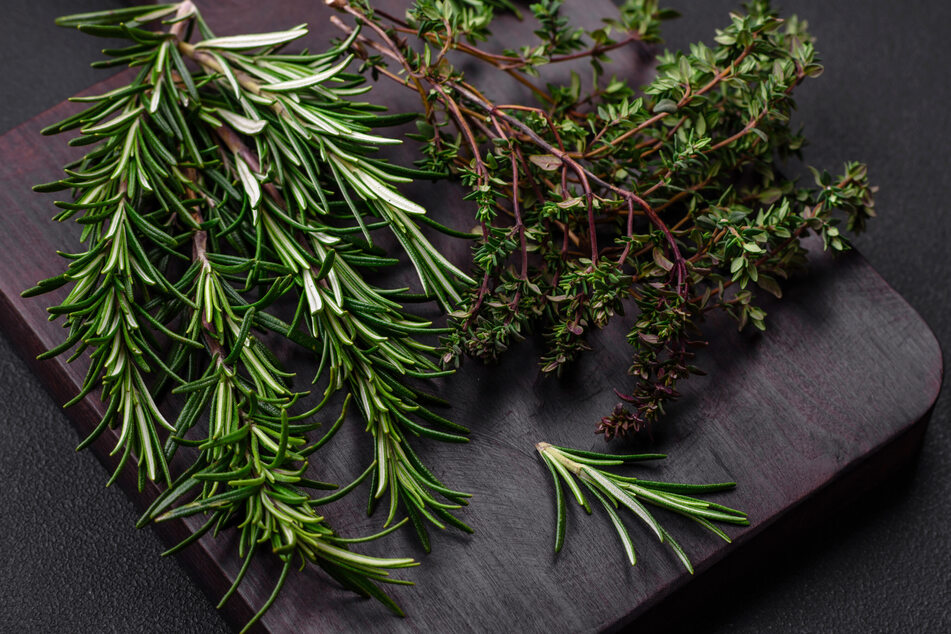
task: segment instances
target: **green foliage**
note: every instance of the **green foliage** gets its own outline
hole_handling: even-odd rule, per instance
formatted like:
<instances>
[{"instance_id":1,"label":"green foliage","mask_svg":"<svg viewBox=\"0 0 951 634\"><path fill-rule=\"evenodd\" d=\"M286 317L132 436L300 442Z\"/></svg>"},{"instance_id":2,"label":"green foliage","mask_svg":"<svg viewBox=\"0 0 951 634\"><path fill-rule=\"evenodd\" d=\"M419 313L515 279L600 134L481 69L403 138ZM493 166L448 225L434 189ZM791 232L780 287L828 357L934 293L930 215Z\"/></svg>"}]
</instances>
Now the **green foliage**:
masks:
<instances>
[{"instance_id":1,"label":"green foliage","mask_svg":"<svg viewBox=\"0 0 951 634\"><path fill-rule=\"evenodd\" d=\"M589 515L593 512L579 484L583 485L603 506L622 543L629 563L635 566L636 558L633 543L618 511L625 510L630 512L645 524L661 542L669 545L689 573L694 572L690 559L671 535L658 522L645 504L688 517L729 543L731 538L712 522L748 526L746 514L736 510L686 494L712 493L732 489L736 483L722 483L699 485L659 482L614 474L598 467L617 466L630 462L666 458L661 454L618 455L574 450L541 442L536 447L554 480L556 503L556 522L555 553L562 549L566 532L567 518L564 487L568 488L575 500Z\"/></svg>"},{"instance_id":2,"label":"green foliage","mask_svg":"<svg viewBox=\"0 0 951 634\"><path fill-rule=\"evenodd\" d=\"M409 522L428 551L428 525L472 530L454 514L469 496L444 485L415 455L410 436L465 443L467 430L434 412L424 380L450 373L465 354L493 360L525 336L540 334L549 346L539 362L544 372L559 372L587 348L588 333L629 312L632 384L597 428L608 439L639 431L661 418L680 381L701 371L692 364L693 348L704 343L698 326L707 310L725 310L743 326L767 327L757 291L782 296L780 281L807 262L801 239L814 232L832 252L850 248L841 230L861 231L874 212L865 166L849 162L839 178L814 169L815 185L805 186L784 174L787 158L800 156L805 139L790 127L794 88L822 71L804 22L780 19L765 0L755 0L716 34L716 45L660 54L655 78L642 87L606 73L612 50L654 57L662 21L676 15L653 0L627 0L594 31L573 27L561 0L538 0L524 17L509 0L417 0L403 20L359 0L327 2L356 22L323 54L282 52L308 32L302 25L282 32L216 37L191 1L61 17L59 24L96 36L127 41L95 66L135 68L127 85L81 100L87 108L43 132L80 131L69 145L91 147L59 180L34 189L72 192L55 219L77 221L82 248L67 255L66 271L23 293L34 296L68 286L50 318L63 320L66 339L43 357L89 352L90 368L74 403L99 390L107 410L85 447L110 427L118 430L119 471L133 458L141 486L153 479L163 490L139 524L197 515L207 518L201 530L172 551L208 533L235 528L243 564L230 597L263 544L284 563L274 591L249 626L273 603L292 565L316 564L348 588L400 610L378 586L395 569L416 565L412 559L369 557L350 551L349 544L379 538ZM582 485L603 504L633 565L634 547L617 509L631 510L692 569L688 557L644 505L680 512L728 540L712 522L747 524L744 513L686 495L730 489L731 484L675 485L623 477L598 468L650 457L596 454L539 444L537 448L554 477L558 515L556 551L565 540L564 486L590 512ZM370 90L363 77L388 78L419 94L422 114L416 122L421 151L418 170L391 164L377 157L378 147L401 142L374 130L413 120L357 98ZM356 480L323 497L312 491L337 487L311 477L310 455L327 445L355 406L375 455ZM440 227L396 187L415 178L458 179L478 227L472 235ZM317 509L369 481L370 509L387 499L382 532L349 540L334 533ZM538 105L505 105L466 77L457 60L474 60L530 89ZM473 242L471 277L448 261L420 230L424 223ZM274 351L287 340L311 356L318 395L297 388ZM499 53L480 48L502 12L532 23L532 34ZM423 293L377 285L373 274L405 259L413 266ZM447 329L406 312L401 301L432 300L450 314ZM561 83L537 84L542 66L581 61L590 65L589 77L573 69ZM311 435L337 406L330 429L315 441ZM388 232L396 258L379 248L379 232Z\"/></svg>"},{"instance_id":3,"label":"green foliage","mask_svg":"<svg viewBox=\"0 0 951 634\"><path fill-rule=\"evenodd\" d=\"M429 15L425 29L416 32L429 46L474 58L530 87L539 105L504 105L440 55L437 61L414 53L413 43L381 38L378 47L398 63L405 78L389 75L425 96L425 121L419 124L428 169L450 170L469 191L482 232L473 248L476 281L450 320L451 332L444 337L444 361L453 366L466 354L492 360L528 334L542 334L550 345L540 362L544 372L558 372L586 348L586 334L627 310L636 309L628 339L632 347L632 385L619 393L624 402L597 426L608 439L645 428L662 417L679 381L699 371L691 363L694 347L703 343L698 324L707 311L721 309L733 315L740 325L766 329L766 312L756 303L756 288L781 296L780 280L803 266L807 257L800 240L811 232L820 235L827 250L842 251L849 247L839 225L860 232L874 212L865 166L849 162L840 177L817 171L815 187L803 186L785 174L786 159L799 156L805 139L789 125L795 87L822 71L804 21L779 18L765 0L752 1L716 34L714 48L694 43L688 52L661 53L654 78L639 89L605 73L609 52L628 45L650 55L662 21L674 14L652 1L628 1L600 28L589 32L571 26L558 0L532 4L538 42L497 54L460 42L447 13ZM591 82L572 72L564 83L539 86L531 80L541 66L581 59L591 62ZM362 13L359 8L341 2L343 10L367 22L378 37L389 27L413 34L415 25Z\"/></svg>"},{"instance_id":4,"label":"green foliage","mask_svg":"<svg viewBox=\"0 0 951 634\"><path fill-rule=\"evenodd\" d=\"M428 550L427 524L472 530L452 514L469 496L446 487L420 462L408 440L413 436L465 443L465 430L422 405L431 398L406 380L442 375L430 342L438 332L429 322L406 313L398 300L404 289L377 288L366 275L396 262L373 245L373 234L388 230L414 267L425 294L447 307L460 300L456 285L470 280L431 245L417 223L426 210L401 195L395 186L416 172L373 158L379 146L400 142L371 130L402 120L354 98L370 88L348 71L350 38L319 54L284 54L278 49L307 33L303 26L280 32L216 38L191 2L64 17L58 23L98 36L131 40L127 48L107 49L108 63L136 68L131 82L104 94L78 99L89 106L43 133L81 132L70 144L92 146L58 181L35 188L39 191L71 190L73 200L58 202L57 221L76 220L83 249L71 255L65 272L24 293L31 296L69 285L65 298L49 312L64 322L67 338L45 358L74 349L73 360L88 349L91 361L78 401L101 386L106 412L86 446L109 427L118 428L119 472L131 457L138 461L140 487L149 479L166 486L140 524L199 514L209 517L201 532L234 527L240 532L239 550L248 563L264 544L285 563L276 593L291 565L312 562L355 591L399 609L374 583L391 581L387 570L416 564L412 559L370 557L350 552L347 541L330 529L317 507L339 496L315 497L308 489L334 487L308 478L309 457L341 427L348 404L354 403L373 442L374 461L344 493L369 477L372 504L389 497L384 534L410 520ZM311 353L322 397L309 401L272 351L282 337ZM325 436L313 443L308 438L329 406L343 402L343 412ZM173 476L169 464L180 447L186 455L186 470ZM143 28L162 19L163 31Z\"/></svg>"}]
</instances>

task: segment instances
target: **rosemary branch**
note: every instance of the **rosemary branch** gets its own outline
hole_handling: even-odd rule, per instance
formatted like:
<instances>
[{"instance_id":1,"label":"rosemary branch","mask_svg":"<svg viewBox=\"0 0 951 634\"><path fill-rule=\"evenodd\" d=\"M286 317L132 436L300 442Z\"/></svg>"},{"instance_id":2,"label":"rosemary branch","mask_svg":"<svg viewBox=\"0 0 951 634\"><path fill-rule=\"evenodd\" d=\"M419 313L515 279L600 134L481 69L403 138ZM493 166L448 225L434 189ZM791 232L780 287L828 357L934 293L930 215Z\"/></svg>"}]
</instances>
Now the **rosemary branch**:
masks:
<instances>
[{"instance_id":1,"label":"rosemary branch","mask_svg":"<svg viewBox=\"0 0 951 634\"><path fill-rule=\"evenodd\" d=\"M161 478L167 486L139 523L206 514L209 520L183 546L207 532L237 527L244 566L223 601L231 597L263 542L285 565L273 593L249 626L272 604L294 562L314 562L347 587L401 611L375 583L396 583L387 570L417 565L412 559L367 557L350 551L346 544L381 537L410 521L428 551L427 524L472 530L454 515L469 495L448 488L419 460L409 443L409 435L465 443L465 429L428 409L432 397L406 381L444 375L428 342L441 332L403 309L406 290L373 286L365 274L397 263L372 244L374 231L390 231L416 270L424 295L447 307L460 299L456 284L473 282L435 249L419 228L425 210L403 196L395 185L435 174L393 165L372 156L378 146L395 142L370 130L408 120L406 116L384 114L379 107L350 99L369 88L347 71L346 40L320 54L282 54L278 49L306 34L306 29L216 38L191 0L182 2L62 17L57 23L98 36L130 40L128 47L104 50L111 58L100 66L125 65L139 69L130 83L101 95L78 99L93 105L44 131L48 134L80 129L71 145L93 145L85 157L68 166L64 179L34 188L38 191L73 190L73 200L59 202L58 222L73 218L81 225L86 251L71 255L67 271L23 293L32 296L73 284L65 299L49 311L66 322L67 339L44 357L76 349L73 360L89 348L92 361L77 402L102 385L107 410L85 447L109 427L119 427L117 474L133 455L138 461L140 483ZM309 478L309 456L328 443L354 402L373 440L374 460L356 481L323 498L308 492L337 486ZM369 476L373 503L388 494L390 507L380 534L350 540L334 534L316 508L350 491ZM324 386L320 402L301 408L308 394L297 389L266 341L275 336L289 339L314 354L315 380ZM340 415L323 438L308 441L325 406L343 401ZM184 447L189 465L174 477L167 464ZM168 421L158 405L163 399L182 404ZM165 31L143 28L161 20ZM196 423L207 418L207 432Z\"/></svg>"}]
</instances>

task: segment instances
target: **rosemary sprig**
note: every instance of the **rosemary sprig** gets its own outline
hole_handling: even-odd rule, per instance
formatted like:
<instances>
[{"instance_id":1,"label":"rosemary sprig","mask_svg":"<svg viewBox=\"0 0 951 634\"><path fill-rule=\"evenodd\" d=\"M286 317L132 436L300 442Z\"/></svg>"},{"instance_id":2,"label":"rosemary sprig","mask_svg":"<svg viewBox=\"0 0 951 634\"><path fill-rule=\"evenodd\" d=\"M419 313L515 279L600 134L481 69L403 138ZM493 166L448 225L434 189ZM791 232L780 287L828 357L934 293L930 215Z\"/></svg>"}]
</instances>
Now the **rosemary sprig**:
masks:
<instances>
[{"instance_id":1,"label":"rosemary sprig","mask_svg":"<svg viewBox=\"0 0 951 634\"><path fill-rule=\"evenodd\" d=\"M567 521L564 484L577 502L589 514L593 513L591 507L578 483L584 486L603 506L623 545L626 557L632 566L636 563L635 549L631 537L618 512L622 507L629 511L650 529L662 543L667 543L687 570L693 575L693 567L685 551L644 505L650 505L688 517L729 543L730 537L712 522L717 522L744 526L749 524L745 513L715 503L702 500L687 494L710 493L732 489L736 486L733 482L698 485L650 481L611 473L600 467L623 465L630 462L666 458L664 454L644 454L618 455L570 449L541 442L535 446L552 475L555 487L556 513L555 552L560 552L563 547Z\"/></svg>"},{"instance_id":2,"label":"rosemary sprig","mask_svg":"<svg viewBox=\"0 0 951 634\"><path fill-rule=\"evenodd\" d=\"M371 128L406 120L351 98L368 90L360 77L347 73L346 40L319 54L284 54L278 49L306 33L306 29L216 38L191 1L177 3L67 16L57 22L96 36L129 40L129 46L104 50L110 58L102 66L121 65L138 69L129 83L101 95L76 100L92 103L87 109L43 131L48 134L80 129L70 145L92 145L90 152L67 167L65 179L36 187L36 191L73 191L56 220L76 219L86 251L72 255L65 273L41 282L24 295L41 294L72 283L64 302L50 309L51 318L63 317L68 338L44 357L76 349L71 361L90 349L91 365L76 403L101 385L107 410L85 447L109 427L119 427L120 470L133 455L139 462L139 485L161 479L167 486L139 523L208 514L204 527L181 545L234 525L240 532L239 555L246 559L230 597L264 542L285 565L274 591L254 620L273 603L293 562L314 562L346 586L400 610L374 583L394 583L387 570L415 565L413 559L369 557L348 551L347 543L382 537L410 520L428 550L427 524L472 530L452 514L468 496L445 486L420 462L408 441L409 434L464 443L466 430L420 404L433 399L406 381L445 374L434 362L434 348L424 341L440 333L429 322L407 314L399 302L406 289L377 288L363 275L398 262L373 245L373 232L390 230L417 271L424 294L447 306L460 298L455 284L469 280L428 242L416 221L425 211L401 195L394 185L423 174L372 157L378 145L399 142L372 134ZM355 402L374 441L375 459L357 481L328 496L316 497L308 489L335 488L308 477L309 455L326 444L342 423L350 402ZM389 494L389 509L382 533L348 540L334 534L316 508L352 490L372 474L372 501ZM283 369L267 341L282 336L314 353L315 381L324 385L320 401L302 409L308 393L291 388L292 374ZM314 443L307 440L325 406L342 401L342 412L328 433ZM174 478L168 466L178 449L185 448L186 468ZM168 421L157 404L164 398L181 406ZM397 521L400 503L409 517ZM144 28L161 20L163 31ZM207 417L206 433L197 423Z\"/></svg>"}]
</instances>

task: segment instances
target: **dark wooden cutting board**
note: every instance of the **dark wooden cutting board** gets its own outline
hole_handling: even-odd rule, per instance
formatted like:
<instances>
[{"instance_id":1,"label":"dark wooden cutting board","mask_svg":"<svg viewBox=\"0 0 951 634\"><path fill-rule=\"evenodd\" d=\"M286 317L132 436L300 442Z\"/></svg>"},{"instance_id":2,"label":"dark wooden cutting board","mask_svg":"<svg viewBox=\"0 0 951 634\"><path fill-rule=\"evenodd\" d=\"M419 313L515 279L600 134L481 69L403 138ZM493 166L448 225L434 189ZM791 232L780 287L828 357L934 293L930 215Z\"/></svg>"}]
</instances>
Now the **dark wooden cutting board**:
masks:
<instances>
[{"instance_id":1,"label":"dark wooden cutting board","mask_svg":"<svg viewBox=\"0 0 951 634\"><path fill-rule=\"evenodd\" d=\"M558 557L552 553L554 514L550 476L536 456L533 445L540 440L582 448L604 448L592 424L616 402L612 387L624 388L629 351L618 328L596 334L584 360L561 380L540 377L532 341L515 348L501 365L486 369L473 362L437 388L455 406L451 417L473 429L469 445L416 444L423 459L450 486L473 493L472 505L461 516L477 530L472 537L449 532L434 536L434 554L422 555L407 532L364 546L362 553L418 556L424 565L402 575L419 585L392 591L409 616L398 620L377 604L353 597L314 568L295 574L261 627L271 632L378 631L587 631L618 627L640 618L639 625L656 624L732 575L740 575L800 531L829 520L833 506L858 497L913 457L940 386L942 366L938 344L923 320L855 253L835 260L818 253L808 275L787 285L784 300L767 302L769 331L763 335L736 332L734 323L720 315L706 321L711 344L697 359L708 375L683 383L684 397L654 436L614 450L647 449L670 453L668 462L643 468L649 478L691 481L735 480L740 487L716 499L749 512L751 527L727 530L735 539L729 546L679 518L662 518L695 562L697 577L688 576L671 553L638 526L632 528L640 562L631 569L607 520L570 508L566 547ZM43 138L37 131L73 110L64 103L0 138L0 268L0 323L28 359L62 340L62 329L45 318L49 298L21 300L19 291L62 269L54 250L75 250L76 227L51 223L51 198L31 193L30 185L58 178L62 164L74 156L62 138ZM313 47L333 33L327 24L328 12L316 2L247 2L208 2L203 13L220 34L279 29L307 20L314 25ZM184 552L180 559L215 600L238 571L231 534L205 539ZM347 482L367 465L371 451L359 421L350 420L331 446L313 459L320 479ZM257 564L225 614L238 625L265 599L277 575L272 561ZM365 517L365 488L326 510L332 525L347 536L378 531L381 516ZM64 403L75 393L84 368L57 360L32 364L56 399ZM89 432L103 407L92 397L68 412L82 432ZM161 525L159 534L170 543L188 535L197 522ZM137 492L130 472L119 483L142 506L156 491ZM95 443L93 450L108 464L114 436ZM430 194L430 204L439 213L440 199Z\"/></svg>"}]
</instances>

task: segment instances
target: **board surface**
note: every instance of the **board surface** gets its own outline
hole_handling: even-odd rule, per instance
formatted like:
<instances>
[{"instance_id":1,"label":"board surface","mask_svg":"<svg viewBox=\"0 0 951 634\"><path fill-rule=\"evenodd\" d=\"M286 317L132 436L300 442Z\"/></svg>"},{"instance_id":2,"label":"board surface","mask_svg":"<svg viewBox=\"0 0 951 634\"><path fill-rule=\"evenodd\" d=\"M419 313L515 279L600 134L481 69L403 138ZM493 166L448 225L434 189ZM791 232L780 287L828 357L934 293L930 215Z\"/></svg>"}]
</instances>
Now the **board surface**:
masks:
<instances>
[{"instance_id":1,"label":"board surface","mask_svg":"<svg viewBox=\"0 0 951 634\"><path fill-rule=\"evenodd\" d=\"M649 468L650 477L691 480L737 480L741 487L719 499L750 512L752 527L727 531L737 539L728 546L682 522L671 521L669 527L693 559L702 581L783 534L791 523L818 517L828 500L854 494L860 475L906 459L940 386L941 360L934 337L913 310L854 253L835 262L818 257L811 276L789 286L784 300L769 304L769 331L764 337L736 333L733 323L719 316L706 323L713 342L698 361L710 374L684 383L684 398L656 435L653 448L672 453L668 464ZM615 403L612 387L623 387L628 358L618 330L594 337L594 351L561 381L540 378L530 343L514 351L501 366L485 369L472 364L438 390L456 405L452 417L473 429L472 442L464 447L418 443L422 457L448 485L474 493L473 506L462 515L477 531L471 538L449 533L434 538L434 555L421 557L424 565L405 574L420 586L393 591L411 617L395 620L379 606L340 591L319 572L297 573L263 624L270 631L323 631L338 629L425 631L505 629L585 631L620 625L683 592L690 578L671 555L638 528L634 533L641 562L631 570L605 518L589 518L571 508L566 549L556 558L551 552L554 513L548 474L532 448L539 439L584 448L601 445L591 432L595 420ZM37 130L68 112L64 105L0 138L3 217L0 293L4 328L29 357L61 341L62 330L45 319L46 299L20 300L18 291L59 270L63 263L49 256L57 249L71 250L75 228L52 224L50 199L30 193L29 185L58 178L60 166L71 156L61 139L41 139ZM276 3L266 16L251 15L240 3L211 3L204 13L221 34L277 28L300 22L306 10L327 16L309 3ZM220 595L238 568L228 535L203 540L182 558L213 595ZM370 453L357 421L351 422L318 466L320 478L344 482L364 468ZM341 533L352 535L378 530L381 517L363 518L360 493L328 509L328 516ZM268 595L275 570L260 564L229 609L229 618L241 620ZM82 371L56 360L34 366L57 398L64 402L74 392ZM419 554L407 533L367 547L366 552ZM79 427L88 431L101 405L89 400L71 412ZM164 530L168 539L180 538L189 527L169 525ZM112 445L105 439L95 447L104 456Z\"/></svg>"}]
</instances>

